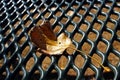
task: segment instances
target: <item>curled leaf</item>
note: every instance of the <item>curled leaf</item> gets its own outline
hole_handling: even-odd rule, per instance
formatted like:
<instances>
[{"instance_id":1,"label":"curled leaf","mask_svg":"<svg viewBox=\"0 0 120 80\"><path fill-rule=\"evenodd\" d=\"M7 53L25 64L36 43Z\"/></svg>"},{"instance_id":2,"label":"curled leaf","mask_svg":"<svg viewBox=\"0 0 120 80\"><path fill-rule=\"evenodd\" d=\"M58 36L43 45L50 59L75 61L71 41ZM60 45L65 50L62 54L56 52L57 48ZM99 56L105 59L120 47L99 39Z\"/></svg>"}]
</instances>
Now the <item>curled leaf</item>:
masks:
<instances>
[{"instance_id":1,"label":"curled leaf","mask_svg":"<svg viewBox=\"0 0 120 80\"><path fill-rule=\"evenodd\" d=\"M32 30L30 34L31 39L34 44L40 49L40 51L44 52L45 54L52 55L57 55L62 54L65 49L69 47L72 42L71 42L70 38L69 38L63 33L61 33L57 38L56 36L52 30L49 22L47 21L46 21L40 26L35 26Z\"/></svg>"},{"instance_id":2,"label":"curled leaf","mask_svg":"<svg viewBox=\"0 0 120 80\"><path fill-rule=\"evenodd\" d=\"M46 41L47 44L46 44L47 49L45 50L43 49L42 50L44 53L47 53L47 54L58 55L58 54L62 54L64 50L70 46L71 43L71 40L64 33L62 33L59 35L55 44L49 44L49 43L52 43L52 41L48 39ZM53 42L54 42L54 41Z\"/></svg>"}]
</instances>

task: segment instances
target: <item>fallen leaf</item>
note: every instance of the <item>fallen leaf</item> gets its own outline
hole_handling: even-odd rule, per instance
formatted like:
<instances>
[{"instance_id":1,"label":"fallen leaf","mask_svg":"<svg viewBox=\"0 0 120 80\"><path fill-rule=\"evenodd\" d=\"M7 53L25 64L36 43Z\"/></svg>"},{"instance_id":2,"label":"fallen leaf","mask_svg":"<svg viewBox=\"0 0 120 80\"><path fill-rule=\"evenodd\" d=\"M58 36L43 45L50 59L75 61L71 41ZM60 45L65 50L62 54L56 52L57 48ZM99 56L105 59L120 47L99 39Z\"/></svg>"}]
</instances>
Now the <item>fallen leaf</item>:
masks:
<instances>
[{"instance_id":1,"label":"fallen leaf","mask_svg":"<svg viewBox=\"0 0 120 80\"><path fill-rule=\"evenodd\" d=\"M63 33L61 33L58 37L56 43L55 44L51 44L47 43L47 42L51 42L52 43L51 41L47 40L46 41L47 45L46 43L47 50L46 48L46 50L42 49L43 52L48 54L55 55L62 54L64 50L70 46L71 42L71 40Z\"/></svg>"},{"instance_id":2,"label":"fallen leaf","mask_svg":"<svg viewBox=\"0 0 120 80\"><path fill-rule=\"evenodd\" d=\"M52 55L57 55L62 54L65 49L69 47L72 42L71 42L70 38L69 38L64 34L66 33L61 33L57 38L56 36L52 30L49 22L47 21L46 21L40 26L35 26L32 30L30 34L31 39L34 44L39 48L39 51L41 51L45 53L45 54Z\"/></svg>"}]
</instances>

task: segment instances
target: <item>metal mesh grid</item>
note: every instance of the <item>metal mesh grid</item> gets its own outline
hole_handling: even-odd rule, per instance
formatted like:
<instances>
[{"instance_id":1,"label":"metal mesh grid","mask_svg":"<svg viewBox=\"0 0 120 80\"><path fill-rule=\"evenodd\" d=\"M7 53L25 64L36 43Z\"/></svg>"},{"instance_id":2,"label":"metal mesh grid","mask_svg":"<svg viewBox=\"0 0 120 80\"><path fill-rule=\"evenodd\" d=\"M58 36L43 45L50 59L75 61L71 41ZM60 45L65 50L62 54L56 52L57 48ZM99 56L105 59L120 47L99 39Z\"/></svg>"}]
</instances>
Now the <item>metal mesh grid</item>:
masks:
<instances>
[{"instance_id":1,"label":"metal mesh grid","mask_svg":"<svg viewBox=\"0 0 120 80\"><path fill-rule=\"evenodd\" d=\"M17 80L28 80L28 79L32 80L59 79L67 79L72 80L77 79L75 80L82 79L112 79L116 80L120 79L119 74L120 76L120 23L119 25L120 19L120 0L80 0L82 1L76 0L30 0L1 0L0 3L0 80L8 80L12 79ZM33 46L29 36L29 32L31 28L42 23L43 18L47 18L50 22L52 24L52 28L58 36L61 32L65 32L70 37L73 42L73 46L74 46L80 50L84 51L90 55L95 57L104 65L109 67L112 71L106 74L101 67L93 60L89 59L85 56L75 51L69 50L69 49L65 51L63 55L55 56L47 56L35 51L35 47ZM65 54L66 53L72 54L71 55Z\"/></svg>"}]
</instances>

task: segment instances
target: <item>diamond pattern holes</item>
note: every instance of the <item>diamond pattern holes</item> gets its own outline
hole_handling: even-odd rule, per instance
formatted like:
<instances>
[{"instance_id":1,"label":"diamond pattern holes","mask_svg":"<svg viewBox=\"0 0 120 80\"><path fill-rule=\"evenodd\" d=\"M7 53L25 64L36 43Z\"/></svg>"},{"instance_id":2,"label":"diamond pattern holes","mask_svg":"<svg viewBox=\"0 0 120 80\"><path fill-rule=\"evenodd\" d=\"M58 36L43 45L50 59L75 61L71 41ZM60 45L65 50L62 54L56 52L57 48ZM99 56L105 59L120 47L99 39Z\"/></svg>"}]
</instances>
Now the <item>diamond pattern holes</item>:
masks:
<instances>
[{"instance_id":1,"label":"diamond pattern holes","mask_svg":"<svg viewBox=\"0 0 120 80\"><path fill-rule=\"evenodd\" d=\"M113 53L110 53L108 57L108 59L109 63L110 63L115 66L118 66L120 59L118 56Z\"/></svg>"},{"instance_id":2,"label":"diamond pattern holes","mask_svg":"<svg viewBox=\"0 0 120 80\"><path fill-rule=\"evenodd\" d=\"M51 59L49 57L45 57L43 61L42 62L42 69L46 71L47 71L47 70L49 67L51 63Z\"/></svg>"},{"instance_id":3,"label":"diamond pattern holes","mask_svg":"<svg viewBox=\"0 0 120 80\"><path fill-rule=\"evenodd\" d=\"M74 61L74 63L77 67L81 69L81 67L82 69L85 62L85 58L84 60L83 56L79 55L77 55Z\"/></svg>"},{"instance_id":4,"label":"diamond pattern holes","mask_svg":"<svg viewBox=\"0 0 120 80\"><path fill-rule=\"evenodd\" d=\"M64 69L65 69L68 63L68 59L64 56L61 56L59 59L58 63L58 67L63 70Z\"/></svg>"},{"instance_id":5,"label":"diamond pattern holes","mask_svg":"<svg viewBox=\"0 0 120 80\"><path fill-rule=\"evenodd\" d=\"M111 40L112 34L106 31L104 31L102 35L103 37L104 38L108 40Z\"/></svg>"},{"instance_id":6,"label":"diamond pattern holes","mask_svg":"<svg viewBox=\"0 0 120 80\"><path fill-rule=\"evenodd\" d=\"M36 52L32 49L36 48L29 42L29 30L35 25L39 26L43 21L43 18L47 18L50 22L52 24L52 28L56 34L63 32L67 33L73 42L72 47L76 48L76 47L85 52L92 55L92 57L95 57L99 62L103 63L107 63L102 60L108 60L107 66L111 68L113 76L112 79L118 80L116 73L116 72L120 72L118 68L120 63L119 53L120 51L119 43L120 43L119 39L120 37L119 22L120 2L118 1L114 2L113 0L109 1L102 1L98 0L93 2L93 0L79 1L80 0L72 1L74 0L70 1L59 0L52 2L53 0L48 1L50 2L44 1L28 1L30 0L24 1L26 0L20 1L4 1L2 0L0 4L0 27L1 25L0 32L0 67L0 80L3 80L7 78L11 77L17 80L17 79L21 79L25 80L29 78L30 79L32 80L37 79L55 79L55 80L60 78L67 79L73 79L81 77L83 74L82 78L86 79L90 79L94 80L99 77L96 75L99 74L96 70L100 71L99 70L100 65L95 62L95 61L91 59L91 63L85 64L87 63L87 59L82 55L78 52L69 48L65 51L63 55L57 56L47 56L37 51ZM103 75L107 75L106 74L102 74L100 75L106 79L108 79ZM97 49L92 53L90 52L94 49ZM112 33L115 31L115 34ZM95 46L91 45L94 44ZM104 59L102 58L107 57ZM108 45L110 44L111 46ZM12 76L10 75L13 74Z\"/></svg>"},{"instance_id":7,"label":"diamond pattern holes","mask_svg":"<svg viewBox=\"0 0 120 80\"><path fill-rule=\"evenodd\" d=\"M113 48L120 52L120 46L119 48L120 42L116 40L115 40L112 45L113 45Z\"/></svg>"},{"instance_id":8,"label":"diamond pattern holes","mask_svg":"<svg viewBox=\"0 0 120 80\"><path fill-rule=\"evenodd\" d=\"M84 77L85 75L87 79L90 79L95 80L95 73L92 69L88 67L85 72L84 75Z\"/></svg>"},{"instance_id":9,"label":"diamond pattern holes","mask_svg":"<svg viewBox=\"0 0 120 80\"><path fill-rule=\"evenodd\" d=\"M94 55L92 57L96 59L98 62L102 63L102 58L96 54L92 54ZM98 68L101 66L95 61L96 60L91 59L92 64L96 66Z\"/></svg>"},{"instance_id":10,"label":"diamond pattern holes","mask_svg":"<svg viewBox=\"0 0 120 80\"><path fill-rule=\"evenodd\" d=\"M75 28L76 27L72 24L69 24L66 30L69 32L73 32Z\"/></svg>"},{"instance_id":11,"label":"diamond pattern holes","mask_svg":"<svg viewBox=\"0 0 120 80\"><path fill-rule=\"evenodd\" d=\"M76 32L73 38L76 42L81 42L83 35L77 32L77 34Z\"/></svg>"},{"instance_id":12,"label":"diamond pattern holes","mask_svg":"<svg viewBox=\"0 0 120 80\"><path fill-rule=\"evenodd\" d=\"M99 41L99 42L97 46L98 50L102 52L103 53L105 53L107 48L107 46L103 41Z\"/></svg>"},{"instance_id":13,"label":"diamond pattern holes","mask_svg":"<svg viewBox=\"0 0 120 80\"><path fill-rule=\"evenodd\" d=\"M95 41L97 38L97 34L95 32L91 32L88 34L88 38L93 41Z\"/></svg>"}]
</instances>

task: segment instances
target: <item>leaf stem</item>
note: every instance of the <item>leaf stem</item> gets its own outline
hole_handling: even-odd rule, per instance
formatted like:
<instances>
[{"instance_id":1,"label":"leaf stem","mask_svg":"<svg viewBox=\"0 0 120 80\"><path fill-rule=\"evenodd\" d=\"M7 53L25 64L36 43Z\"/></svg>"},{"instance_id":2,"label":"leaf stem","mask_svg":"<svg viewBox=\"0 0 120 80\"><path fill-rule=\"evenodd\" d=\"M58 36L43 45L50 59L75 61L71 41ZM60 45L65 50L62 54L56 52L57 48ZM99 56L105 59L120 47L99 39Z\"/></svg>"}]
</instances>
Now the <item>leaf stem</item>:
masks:
<instances>
[{"instance_id":1,"label":"leaf stem","mask_svg":"<svg viewBox=\"0 0 120 80\"><path fill-rule=\"evenodd\" d=\"M79 52L83 54L81 55L85 55L90 58L97 62L105 71L110 72L111 71L110 68L106 67L103 65L101 65L103 64L99 62L96 58L89 55L84 52L73 47L68 47Z\"/></svg>"}]
</instances>

